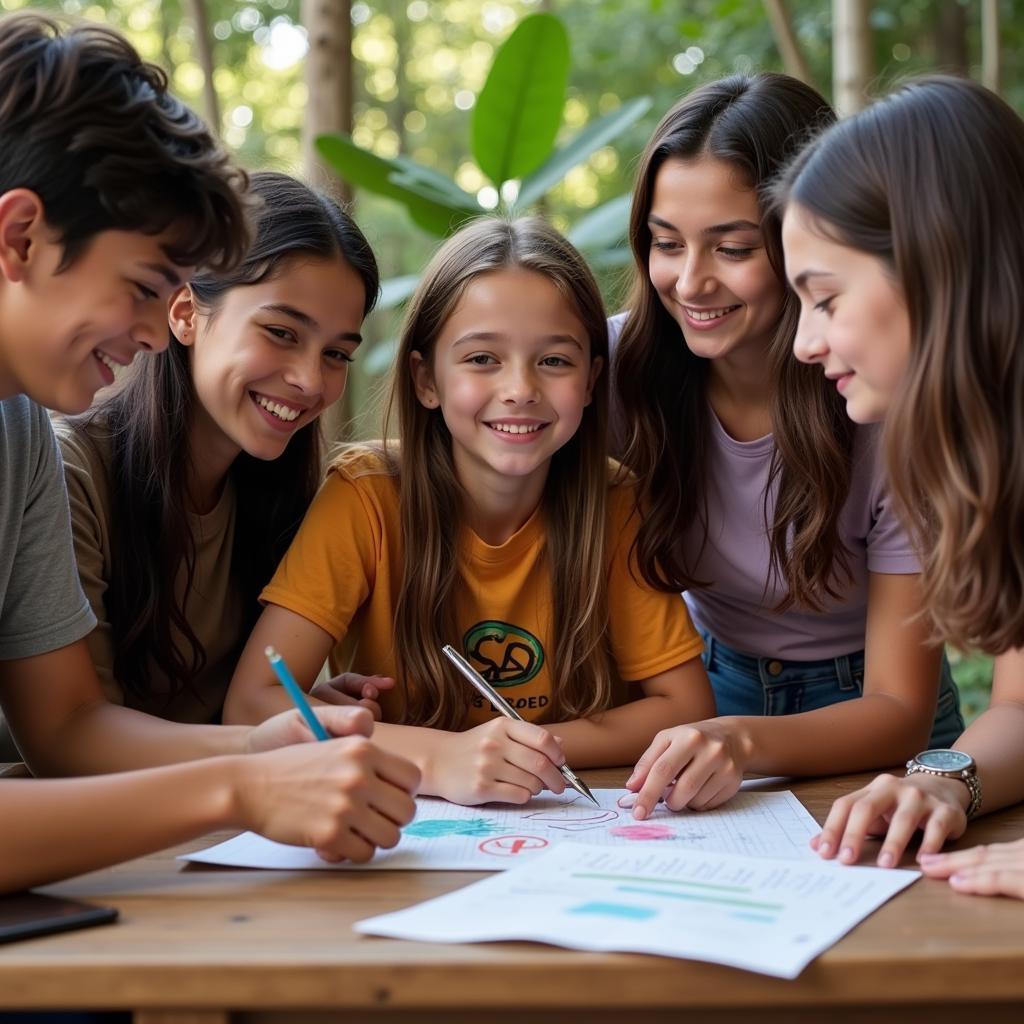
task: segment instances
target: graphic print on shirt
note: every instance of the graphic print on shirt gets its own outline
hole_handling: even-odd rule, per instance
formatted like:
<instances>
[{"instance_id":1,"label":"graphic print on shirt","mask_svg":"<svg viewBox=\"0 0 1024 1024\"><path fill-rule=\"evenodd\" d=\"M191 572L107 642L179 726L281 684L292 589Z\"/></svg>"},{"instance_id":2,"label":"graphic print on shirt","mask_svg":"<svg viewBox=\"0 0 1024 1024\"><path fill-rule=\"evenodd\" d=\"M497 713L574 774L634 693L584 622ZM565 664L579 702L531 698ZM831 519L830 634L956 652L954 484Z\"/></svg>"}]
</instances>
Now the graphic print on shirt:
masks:
<instances>
[{"instance_id":1,"label":"graphic print on shirt","mask_svg":"<svg viewBox=\"0 0 1024 1024\"><path fill-rule=\"evenodd\" d=\"M497 688L515 687L527 683L536 677L544 663L544 652L540 641L527 629L497 620L486 620L476 624L467 631L463 639L463 648L466 656L489 684Z\"/></svg>"}]
</instances>

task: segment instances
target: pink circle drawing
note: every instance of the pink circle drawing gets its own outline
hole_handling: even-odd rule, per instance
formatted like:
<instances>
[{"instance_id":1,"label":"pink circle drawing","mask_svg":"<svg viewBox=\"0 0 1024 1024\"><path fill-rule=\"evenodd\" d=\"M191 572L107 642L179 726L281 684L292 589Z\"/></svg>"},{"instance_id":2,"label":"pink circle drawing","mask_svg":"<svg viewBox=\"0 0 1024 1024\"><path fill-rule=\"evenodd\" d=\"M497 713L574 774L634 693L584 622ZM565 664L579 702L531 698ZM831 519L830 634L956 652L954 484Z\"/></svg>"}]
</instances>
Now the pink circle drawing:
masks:
<instances>
[{"instance_id":1,"label":"pink circle drawing","mask_svg":"<svg viewBox=\"0 0 1024 1024\"><path fill-rule=\"evenodd\" d=\"M615 836L629 840L662 840L675 838L675 832L671 827L661 824L650 823L646 824L635 824L619 826L611 829L610 833Z\"/></svg>"},{"instance_id":2,"label":"pink circle drawing","mask_svg":"<svg viewBox=\"0 0 1024 1024\"><path fill-rule=\"evenodd\" d=\"M477 845L480 852L498 856L516 856L524 852L531 852L542 849L549 844L548 840L535 836L506 835L490 838Z\"/></svg>"}]
</instances>

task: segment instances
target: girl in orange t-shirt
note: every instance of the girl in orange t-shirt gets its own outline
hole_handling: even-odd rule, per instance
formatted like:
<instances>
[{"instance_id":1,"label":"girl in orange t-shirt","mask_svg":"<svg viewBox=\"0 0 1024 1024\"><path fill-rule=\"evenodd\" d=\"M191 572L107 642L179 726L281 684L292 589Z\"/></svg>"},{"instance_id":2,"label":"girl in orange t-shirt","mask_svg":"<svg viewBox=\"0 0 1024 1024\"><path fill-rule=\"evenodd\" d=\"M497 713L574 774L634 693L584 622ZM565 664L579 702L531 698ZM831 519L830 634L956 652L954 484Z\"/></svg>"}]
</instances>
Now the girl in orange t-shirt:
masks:
<instances>
[{"instance_id":1,"label":"girl in orange t-shirt","mask_svg":"<svg viewBox=\"0 0 1024 1024\"><path fill-rule=\"evenodd\" d=\"M607 332L600 295L585 262L566 240L540 220L479 220L449 239L431 262L411 302L395 367L388 418L396 414L399 443L349 451L334 467L263 598L266 607L240 660L225 706L226 721L259 721L287 705L262 652L270 642L287 658L300 684L309 688L331 650L345 652L354 671L393 673L398 685L383 695L384 720L374 731L374 741L415 761L423 772L422 792L469 804L498 800L521 803L545 788L561 793L565 784L557 768L566 760L576 768L630 763L663 728L713 715L713 696L699 655L703 647L679 595L655 592L635 570L633 544L639 518L631 485L611 472L606 456ZM517 723L491 713L440 654L445 643L454 643L528 721Z\"/></svg>"}]
</instances>

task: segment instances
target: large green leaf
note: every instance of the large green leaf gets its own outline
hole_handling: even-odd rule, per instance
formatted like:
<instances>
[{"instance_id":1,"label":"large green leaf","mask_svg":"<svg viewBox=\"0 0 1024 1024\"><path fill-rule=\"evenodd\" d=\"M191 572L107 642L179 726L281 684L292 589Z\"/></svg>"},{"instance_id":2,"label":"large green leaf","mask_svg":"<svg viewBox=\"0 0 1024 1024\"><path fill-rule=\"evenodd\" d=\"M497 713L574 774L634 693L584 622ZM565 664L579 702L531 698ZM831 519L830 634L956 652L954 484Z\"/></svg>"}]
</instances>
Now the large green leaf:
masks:
<instances>
[{"instance_id":1,"label":"large green leaf","mask_svg":"<svg viewBox=\"0 0 1024 1024\"><path fill-rule=\"evenodd\" d=\"M391 338L377 344L371 349L366 358L362 360L363 371L370 376L378 376L388 371L394 362L398 349L399 342L397 338Z\"/></svg>"},{"instance_id":2,"label":"large green leaf","mask_svg":"<svg viewBox=\"0 0 1024 1024\"><path fill-rule=\"evenodd\" d=\"M393 161L402 168L402 180L411 179L421 182L440 194L445 195L454 206L471 210L481 210L475 197L461 188L458 184L440 172L399 154Z\"/></svg>"},{"instance_id":3,"label":"large green leaf","mask_svg":"<svg viewBox=\"0 0 1024 1024\"><path fill-rule=\"evenodd\" d=\"M590 211L572 226L567 235L568 239L578 248L589 251L604 250L626 241L632 195L627 193L619 196Z\"/></svg>"},{"instance_id":4,"label":"large green leaf","mask_svg":"<svg viewBox=\"0 0 1024 1024\"><path fill-rule=\"evenodd\" d=\"M389 310L401 304L411 297L420 279L420 274L410 274L388 279L381 283L380 294L375 308L383 310Z\"/></svg>"},{"instance_id":5,"label":"large green leaf","mask_svg":"<svg viewBox=\"0 0 1024 1024\"><path fill-rule=\"evenodd\" d=\"M633 261L633 254L631 249L627 247L619 247L588 255L588 262L594 271L620 268L632 265Z\"/></svg>"},{"instance_id":6,"label":"large green leaf","mask_svg":"<svg viewBox=\"0 0 1024 1024\"><path fill-rule=\"evenodd\" d=\"M396 161L384 159L357 146L347 134L318 135L315 145L318 151L347 183L396 200L404 205L415 223L434 236L445 237L454 225L465 219L465 212L449 203L440 201L436 196L425 196L405 185L394 182L392 178L403 174L405 168Z\"/></svg>"},{"instance_id":7,"label":"large green leaf","mask_svg":"<svg viewBox=\"0 0 1024 1024\"><path fill-rule=\"evenodd\" d=\"M562 119L570 61L568 35L561 21L551 14L537 13L524 18L499 50L473 110L471 129L471 149L477 164L497 187L507 180L524 177L540 165L550 153Z\"/></svg>"},{"instance_id":8,"label":"large green leaf","mask_svg":"<svg viewBox=\"0 0 1024 1024\"><path fill-rule=\"evenodd\" d=\"M623 104L615 110L589 123L567 143L556 151L530 175L523 180L514 206L517 211L528 207L561 181L569 171L612 140L647 112L651 105L650 97L637 97Z\"/></svg>"},{"instance_id":9,"label":"large green leaf","mask_svg":"<svg viewBox=\"0 0 1024 1024\"><path fill-rule=\"evenodd\" d=\"M389 182L426 200L439 203L464 215L463 219L480 215L486 212L474 198L465 193L456 197L450 190L437 187L434 182L404 169L400 169L389 175ZM453 224L449 230L454 230L457 224Z\"/></svg>"}]
</instances>

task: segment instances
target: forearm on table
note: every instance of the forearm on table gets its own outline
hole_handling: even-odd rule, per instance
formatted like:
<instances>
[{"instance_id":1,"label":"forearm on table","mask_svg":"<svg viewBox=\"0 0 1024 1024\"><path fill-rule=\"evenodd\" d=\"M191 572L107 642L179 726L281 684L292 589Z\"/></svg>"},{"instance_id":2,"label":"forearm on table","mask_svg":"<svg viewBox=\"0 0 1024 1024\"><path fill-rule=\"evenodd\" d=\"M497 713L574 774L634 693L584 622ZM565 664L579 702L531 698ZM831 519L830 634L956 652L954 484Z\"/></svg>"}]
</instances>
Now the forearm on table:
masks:
<instances>
[{"instance_id":1,"label":"forearm on table","mask_svg":"<svg viewBox=\"0 0 1024 1024\"><path fill-rule=\"evenodd\" d=\"M162 849L219 827L233 827L234 802L233 774L238 771L238 759L217 759L126 774L63 780L0 780L0 815L5 825L0 831L0 892L14 891L77 874Z\"/></svg>"},{"instance_id":2,"label":"forearm on table","mask_svg":"<svg viewBox=\"0 0 1024 1024\"><path fill-rule=\"evenodd\" d=\"M996 701L976 719L954 744L954 748L968 753L975 759L982 790L982 812L986 813L1024 800L1024 705L1016 701Z\"/></svg>"},{"instance_id":3,"label":"forearm on table","mask_svg":"<svg viewBox=\"0 0 1024 1024\"><path fill-rule=\"evenodd\" d=\"M34 750L25 750L26 759L34 772L42 776L99 774L166 765L220 755L245 753L250 729L246 726L200 725L172 722L100 700L89 702L67 716L45 745L39 743Z\"/></svg>"},{"instance_id":4,"label":"forearm on table","mask_svg":"<svg viewBox=\"0 0 1024 1024\"><path fill-rule=\"evenodd\" d=\"M282 686L276 682L265 686L236 689L232 683L225 701L223 712L223 721L229 725L257 725L281 712L289 710L295 706ZM326 703L307 693L307 701L312 706L322 706Z\"/></svg>"},{"instance_id":5,"label":"forearm on table","mask_svg":"<svg viewBox=\"0 0 1024 1024\"><path fill-rule=\"evenodd\" d=\"M446 730L407 725L399 725L379 722L374 724L373 740L376 745L389 752L402 757L414 763L421 772L421 782L418 792L422 795L434 795L438 792L437 783L438 763L445 755L446 742L453 734Z\"/></svg>"},{"instance_id":6,"label":"forearm on table","mask_svg":"<svg viewBox=\"0 0 1024 1024\"><path fill-rule=\"evenodd\" d=\"M747 716L723 719L734 724L743 735L749 757L745 764L745 770L766 774L810 776L856 772L889 767L904 762L927 744L931 721L897 698L887 694L867 694L862 697L814 710L791 715L755 717Z\"/></svg>"}]
</instances>

